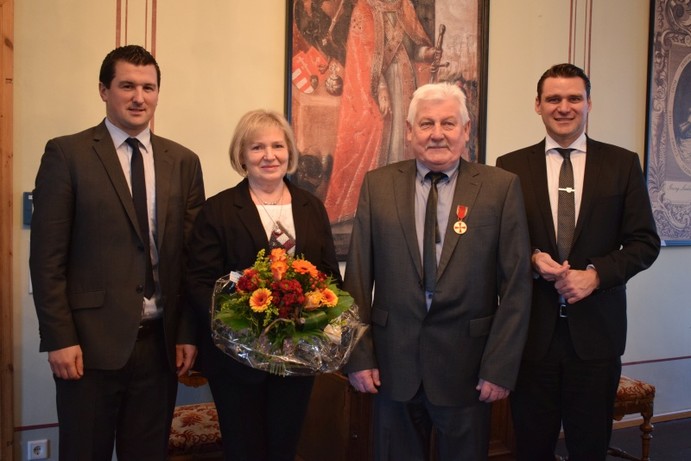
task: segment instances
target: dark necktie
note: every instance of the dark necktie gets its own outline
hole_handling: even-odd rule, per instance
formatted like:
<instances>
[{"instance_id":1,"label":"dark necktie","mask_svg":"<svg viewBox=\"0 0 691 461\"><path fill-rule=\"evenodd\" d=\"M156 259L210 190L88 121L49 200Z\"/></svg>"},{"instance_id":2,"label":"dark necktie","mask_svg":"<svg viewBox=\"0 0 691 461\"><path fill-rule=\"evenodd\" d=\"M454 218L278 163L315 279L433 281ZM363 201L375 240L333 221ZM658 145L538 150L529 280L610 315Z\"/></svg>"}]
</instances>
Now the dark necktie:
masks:
<instances>
[{"instance_id":1,"label":"dark necktie","mask_svg":"<svg viewBox=\"0 0 691 461\"><path fill-rule=\"evenodd\" d=\"M132 148L131 167L131 184L133 201L141 233L143 239L146 265L145 272L145 278L144 295L147 299L152 297L155 288L150 250L149 224L146 186L143 161L137 138L129 138L125 142Z\"/></svg>"},{"instance_id":2,"label":"dark necktie","mask_svg":"<svg viewBox=\"0 0 691 461\"><path fill-rule=\"evenodd\" d=\"M437 185L439 181L447 177L446 173L430 172L426 175L426 179L430 179L431 185L427 201L424 225L423 252L423 266L425 290L430 293L435 290L437 265L436 256L436 245L440 240L437 217L437 206L438 196Z\"/></svg>"},{"instance_id":3,"label":"dark necktie","mask_svg":"<svg viewBox=\"0 0 691 461\"><path fill-rule=\"evenodd\" d=\"M572 245L575 226L575 195L573 169L570 158L570 154L575 149L558 148L557 151L563 156L563 160L559 177L558 202L557 242L559 257L562 262L567 259Z\"/></svg>"}]
</instances>

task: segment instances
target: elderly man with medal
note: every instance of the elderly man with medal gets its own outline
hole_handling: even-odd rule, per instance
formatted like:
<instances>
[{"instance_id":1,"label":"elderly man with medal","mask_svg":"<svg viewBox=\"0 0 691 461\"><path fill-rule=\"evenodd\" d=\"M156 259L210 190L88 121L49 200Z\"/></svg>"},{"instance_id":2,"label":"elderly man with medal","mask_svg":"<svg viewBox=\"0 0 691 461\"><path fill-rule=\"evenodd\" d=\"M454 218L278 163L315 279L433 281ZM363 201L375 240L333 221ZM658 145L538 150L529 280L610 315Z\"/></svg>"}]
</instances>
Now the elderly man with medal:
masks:
<instances>
[{"instance_id":1,"label":"elderly man with medal","mask_svg":"<svg viewBox=\"0 0 691 461\"><path fill-rule=\"evenodd\" d=\"M429 460L432 431L435 435L435 458L442 461L470 461L487 460L491 403L507 397L514 386L527 333L530 299L530 249L527 224L518 177L497 168L463 160L470 134L470 121L462 89L450 83L430 83L417 89L410 104L407 121L407 137L414 159L394 163L366 173L362 186L348 256L344 286L353 296L361 311L361 320L370 326L343 369L355 390L374 394L374 442L377 459Z\"/></svg>"}]
</instances>

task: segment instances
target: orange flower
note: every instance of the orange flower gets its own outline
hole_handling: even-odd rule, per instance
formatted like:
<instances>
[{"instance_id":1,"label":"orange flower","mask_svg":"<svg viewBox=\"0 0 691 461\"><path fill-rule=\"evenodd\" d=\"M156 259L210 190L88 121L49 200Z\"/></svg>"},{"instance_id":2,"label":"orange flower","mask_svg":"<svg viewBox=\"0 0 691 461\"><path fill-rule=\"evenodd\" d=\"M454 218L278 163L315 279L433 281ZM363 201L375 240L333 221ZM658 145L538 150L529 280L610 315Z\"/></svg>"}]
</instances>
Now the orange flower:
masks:
<instances>
[{"instance_id":1,"label":"orange flower","mask_svg":"<svg viewBox=\"0 0 691 461\"><path fill-rule=\"evenodd\" d=\"M270 260L271 262L282 261L286 261L287 259L287 255L285 249L281 248L275 248L271 250Z\"/></svg>"},{"instance_id":2,"label":"orange flower","mask_svg":"<svg viewBox=\"0 0 691 461\"><path fill-rule=\"evenodd\" d=\"M251 309L255 312L264 312L269 306L272 300L272 294L270 290L265 288L259 288L253 292L250 298L249 303Z\"/></svg>"},{"instance_id":3,"label":"orange flower","mask_svg":"<svg viewBox=\"0 0 691 461\"><path fill-rule=\"evenodd\" d=\"M303 259L297 259L293 261L292 266L295 271L300 274L308 274L312 277L318 277L318 271L316 267L311 263Z\"/></svg>"},{"instance_id":4,"label":"orange flower","mask_svg":"<svg viewBox=\"0 0 691 461\"><path fill-rule=\"evenodd\" d=\"M323 305L324 304L328 307L334 307L337 305L338 301L338 297L331 289L327 288L326 288L321 291Z\"/></svg>"},{"instance_id":5,"label":"orange flower","mask_svg":"<svg viewBox=\"0 0 691 461\"><path fill-rule=\"evenodd\" d=\"M276 260L271 263L271 271L273 275L273 279L276 281L282 280L288 269L288 266L285 260Z\"/></svg>"},{"instance_id":6,"label":"orange flower","mask_svg":"<svg viewBox=\"0 0 691 461\"><path fill-rule=\"evenodd\" d=\"M315 291L309 291L305 296L305 300L304 309L308 311L314 310L320 307L323 301L323 296L321 292Z\"/></svg>"}]
</instances>

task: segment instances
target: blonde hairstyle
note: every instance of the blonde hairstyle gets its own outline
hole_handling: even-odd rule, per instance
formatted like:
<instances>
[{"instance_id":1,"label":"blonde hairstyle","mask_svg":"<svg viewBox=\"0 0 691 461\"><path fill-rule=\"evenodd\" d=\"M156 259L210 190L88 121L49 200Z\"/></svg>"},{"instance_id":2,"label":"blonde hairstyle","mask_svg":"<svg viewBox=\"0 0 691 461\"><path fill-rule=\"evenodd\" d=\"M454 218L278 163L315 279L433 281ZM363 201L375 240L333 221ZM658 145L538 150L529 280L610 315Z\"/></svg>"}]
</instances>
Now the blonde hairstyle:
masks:
<instances>
[{"instance_id":1,"label":"blonde hairstyle","mask_svg":"<svg viewBox=\"0 0 691 461\"><path fill-rule=\"evenodd\" d=\"M292 129L283 115L275 111L265 110L260 109L248 112L241 118L236 127L230 144L229 153L232 168L242 176L246 176L247 172L244 163L243 154L247 147L248 139L253 136L260 130L272 127L276 127L282 130L285 136L289 152L289 156L287 170L287 174L292 174L297 170L299 154Z\"/></svg>"},{"instance_id":2,"label":"blonde hairstyle","mask_svg":"<svg viewBox=\"0 0 691 461\"><path fill-rule=\"evenodd\" d=\"M456 99L459 104L461 122L465 125L470 119L468 110L466 104L466 98L464 92L456 85L445 81L440 83L432 83L423 85L416 89L410 102L407 120L410 125L414 123L420 101L440 101L448 99Z\"/></svg>"}]
</instances>

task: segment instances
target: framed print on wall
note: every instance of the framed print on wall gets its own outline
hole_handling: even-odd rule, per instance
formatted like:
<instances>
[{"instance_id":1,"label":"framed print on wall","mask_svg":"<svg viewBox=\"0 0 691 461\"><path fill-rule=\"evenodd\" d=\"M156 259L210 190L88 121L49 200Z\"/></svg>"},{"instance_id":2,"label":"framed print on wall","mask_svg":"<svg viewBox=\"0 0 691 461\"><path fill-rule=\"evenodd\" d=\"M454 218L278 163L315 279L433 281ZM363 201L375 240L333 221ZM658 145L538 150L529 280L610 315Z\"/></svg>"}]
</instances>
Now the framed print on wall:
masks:
<instances>
[{"instance_id":1,"label":"framed print on wall","mask_svg":"<svg viewBox=\"0 0 691 461\"><path fill-rule=\"evenodd\" d=\"M648 189L659 235L665 246L691 245L691 5L688 1L666 0L651 0L651 20L650 33L647 132L646 139L646 165Z\"/></svg>"},{"instance_id":2,"label":"framed print on wall","mask_svg":"<svg viewBox=\"0 0 691 461\"><path fill-rule=\"evenodd\" d=\"M347 251L362 180L366 171L413 156L408 153L405 138L405 120L412 92L424 83L447 81L459 85L466 95L471 123L471 135L465 160L484 163L489 0L287 0L286 112L294 129L301 156L299 168L293 180L323 200L331 223L338 256L343 260Z\"/></svg>"}]
</instances>

